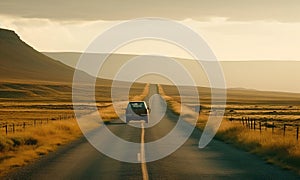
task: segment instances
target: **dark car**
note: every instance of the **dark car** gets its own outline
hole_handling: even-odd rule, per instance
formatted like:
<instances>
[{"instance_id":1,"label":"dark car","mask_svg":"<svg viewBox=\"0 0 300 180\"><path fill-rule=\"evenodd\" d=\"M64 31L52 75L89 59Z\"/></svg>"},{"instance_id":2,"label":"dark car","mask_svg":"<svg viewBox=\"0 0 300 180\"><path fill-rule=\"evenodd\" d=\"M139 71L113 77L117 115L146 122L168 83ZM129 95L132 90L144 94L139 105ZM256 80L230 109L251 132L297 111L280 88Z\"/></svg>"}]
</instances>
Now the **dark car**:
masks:
<instances>
[{"instance_id":1,"label":"dark car","mask_svg":"<svg viewBox=\"0 0 300 180\"><path fill-rule=\"evenodd\" d=\"M143 120L147 123L148 123L149 117L149 110L145 102L146 101L137 101L133 102L129 102L126 109L126 123L128 123L133 120L138 121Z\"/></svg>"}]
</instances>

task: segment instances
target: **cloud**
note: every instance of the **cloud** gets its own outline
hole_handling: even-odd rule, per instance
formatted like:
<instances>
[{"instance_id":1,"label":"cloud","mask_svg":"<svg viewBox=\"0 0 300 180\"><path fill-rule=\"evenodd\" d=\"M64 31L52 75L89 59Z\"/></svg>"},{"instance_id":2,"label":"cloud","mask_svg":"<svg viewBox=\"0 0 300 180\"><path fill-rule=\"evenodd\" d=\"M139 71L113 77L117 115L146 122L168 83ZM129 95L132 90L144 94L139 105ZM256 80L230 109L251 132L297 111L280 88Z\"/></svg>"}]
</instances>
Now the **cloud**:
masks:
<instances>
[{"instance_id":1,"label":"cloud","mask_svg":"<svg viewBox=\"0 0 300 180\"><path fill-rule=\"evenodd\" d=\"M84 51L87 47L90 42L98 35L114 24L118 23L118 21L58 21L46 19L34 18L24 18L8 16L0 16L0 28L10 29L15 31L21 38L24 41L36 49L40 51Z\"/></svg>"},{"instance_id":2,"label":"cloud","mask_svg":"<svg viewBox=\"0 0 300 180\"><path fill-rule=\"evenodd\" d=\"M178 21L191 28L205 39L216 55L221 60L300 60L299 48L300 46L300 23L264 22L266 21L249 21L245 22L237 21L229 21L225 18L214 18L209 21L202 22L191 19L187 19ZM81 52L85 50L95 37L99 35L110 27L121 22L119 21L105 21L101 20L93 21L76 21L74 20L64 21L35 18L25 18L6 16L0 16L0 27L15 30L23 40L35 48L40 51L77 51ZM117 53L142 54L159 54L167 56L190 58L186 53L177 48L162 42L152 41L147 41L131 43L119 49Z\"/></svg>"},{"instance_id":3,"label":"cloud","mask_svg":"<svg viewBox=\"0 0 300 180\"><path fill-rule=\"evenodd\" d=\"M78 0L70 1L48 0L41 1L37 0L28 0L24 1L14 0L8 1L0 1L0 10L1 14L30 18L40 18L60 20L124 20L143 17L160 17L178 20L183 20L189 18L199 21L205 21L213 17L226 17L231 21L248 21L261 20L287 22L300 22L300 0L291 0L287 1L283 0L222 0L191 0L187 1L177 0L152 1L144 0L116 0L112 1L108 0L96 0L84 1Z\"/></svg>"}]
</instances>

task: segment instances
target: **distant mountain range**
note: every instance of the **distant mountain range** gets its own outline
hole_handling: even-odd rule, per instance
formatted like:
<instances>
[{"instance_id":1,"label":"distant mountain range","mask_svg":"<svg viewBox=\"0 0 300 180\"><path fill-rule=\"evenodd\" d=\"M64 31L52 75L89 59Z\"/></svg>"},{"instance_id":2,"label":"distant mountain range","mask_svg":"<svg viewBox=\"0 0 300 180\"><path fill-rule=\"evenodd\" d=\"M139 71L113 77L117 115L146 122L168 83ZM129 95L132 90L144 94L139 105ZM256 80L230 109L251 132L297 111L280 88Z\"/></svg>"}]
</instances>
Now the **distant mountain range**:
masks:
<instances>
[{"instance_id":1,"label":"distant mountain range","mask_svg":"<svg viewBox=\"0 0 300 180\"><path fill-rule=\"evenodd\" d=\"M39 52L21 40L19 36L13 31L4 29L0 29L0 102L11 101L22 101L63 102L72 102L72 85L75 69L49 57ZM87 82L92 82L89 80L94 80L93 77L82 71L78 71L79 75L78 85L82 88L86 89ZM101 88L96 88L95 92L98 96L103 92L103 87L109 89L112 81L98 78L96 82L96 86ZM86 91L83 91L76 96L81 98L81 100L86 100L87 95ZM105 92L109 92L108 90L104 90ZM105 95L109 98L110 96Z\"/></svg>"},{"instance_id":2,"label":"distant mountain range","mask_svg":"<svg viewBox=\"0 0 300 180\"><path fill-rule=\"evenodd\" d=\"M27 82L31 81L58 82L64 82L71 83L73 79L74 69L82 53L70 52L51 52L40 53L24 42L20 38L16 33L10 30L0 29L0 82ZM228 88L241 88L273 91L300 92L300 65L300 61L221 61L220 63L223 69L226 82ZM112 54L108 59L100 70L100 77L106 79L112 79L118 71L120 67L137 55ZM180 63L191 73L198 86L209 86L209 81L203 69L194 61L175 58L176 61ZM151 77L144 77L143 81L155 83L164 83L163 79L155 78ZM84 72L81 72L83 81L92 77Z\"/></svg>"},{"instance_id":3,"label":"distant mountain range","mask_svg":"<svg viewBox=\"0 0 300 180\"><path fill-rule=\"evenodd\" d=\"M227 88L242 89L252 89L272 91L294 92L299 93L300 91L300 70L300 61L254 61L248 60L250 61L220 61L220 65L222 66L227 86ZM118 71L120 67L131 59L138 55L118 54L111 54L107 60L99 75L100 77L105 78L112 79ZM209 82L203 69L194 61L185 59L173 58L184 66L191 74L196 82L197 85L202 86L209 86ZM82 53L74 52L44 52L44 54L65 64L71 67L75 67ZM144 78L145 81L153 82L168 83L167 81L160 81L152 77ZM98 56L102 56L105 54L98 54Z\"/></svg>"}]
</instances>

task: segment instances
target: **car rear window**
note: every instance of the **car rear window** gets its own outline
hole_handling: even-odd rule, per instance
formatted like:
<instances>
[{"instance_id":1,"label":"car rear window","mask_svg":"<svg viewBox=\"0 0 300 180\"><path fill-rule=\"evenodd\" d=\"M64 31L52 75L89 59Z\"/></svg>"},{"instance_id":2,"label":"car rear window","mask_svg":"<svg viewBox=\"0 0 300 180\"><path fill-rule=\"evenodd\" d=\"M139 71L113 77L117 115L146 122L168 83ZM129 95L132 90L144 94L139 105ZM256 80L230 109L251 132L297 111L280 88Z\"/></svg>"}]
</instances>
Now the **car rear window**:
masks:
<instances>
[{"instance_id":1,"label":"car rear window","mask_svg":"<svg viewBox=\"0 0 300 180\"><path fill-rule=\"evenodd\" d=\"M132 102L134 103L130 103L132 109L145 109L145 106L143 102Z\"/></svg>"}]
</instances>

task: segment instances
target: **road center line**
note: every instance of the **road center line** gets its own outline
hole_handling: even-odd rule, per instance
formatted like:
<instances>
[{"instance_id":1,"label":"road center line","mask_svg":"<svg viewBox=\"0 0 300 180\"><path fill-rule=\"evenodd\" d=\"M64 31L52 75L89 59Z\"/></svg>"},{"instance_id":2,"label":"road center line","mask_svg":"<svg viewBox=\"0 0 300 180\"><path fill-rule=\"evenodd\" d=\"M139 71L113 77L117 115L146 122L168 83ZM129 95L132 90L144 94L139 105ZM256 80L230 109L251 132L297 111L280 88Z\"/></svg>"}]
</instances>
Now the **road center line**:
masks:
<instances>
[{"instance_id":1,"label":"road center line","mask_svg":"<svg viewBox=\"0 0 300 180\"><path fill-rule=\"evenodd\" d=\"M149 179L148 172L145 159L145 154L144 141L145 131L144 126L144 122L142 122L141 125L142 132L141 133L141 165L143 180L147 180Z\"/></svg>"}]
</instances>

